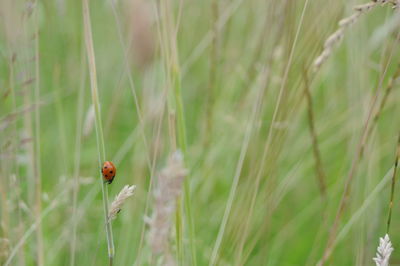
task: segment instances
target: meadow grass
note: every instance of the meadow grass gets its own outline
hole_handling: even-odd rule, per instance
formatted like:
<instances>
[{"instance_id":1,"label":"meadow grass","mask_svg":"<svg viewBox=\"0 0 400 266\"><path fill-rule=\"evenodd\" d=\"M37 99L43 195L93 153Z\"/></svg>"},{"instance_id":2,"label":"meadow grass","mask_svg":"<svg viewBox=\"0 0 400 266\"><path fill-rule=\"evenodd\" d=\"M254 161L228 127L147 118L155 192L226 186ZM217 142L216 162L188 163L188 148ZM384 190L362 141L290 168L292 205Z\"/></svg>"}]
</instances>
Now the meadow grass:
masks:
<instances>
[{"instance_id":1,"label":"meadow grass","mask_svg":"<svg viewBox=\"0 0 400 266\"><path fill-rule=\"evenodd\" d=\"M0 222L0 264L11 265L288 265L373 265L380 236L382 256L390 256L391 264L399 263L400 232L397 225L400 220L397 190L400 120L399 64L400 16L395 1L263 1L259 0L153 1L48 1L2 0L0 4ZM112 184L104 185L99 168L105 160L114 162L118 171ZM180 153L178 167L170 162ZM153 247L162 242L162 252Z\"/></svg>"}]
</instances>

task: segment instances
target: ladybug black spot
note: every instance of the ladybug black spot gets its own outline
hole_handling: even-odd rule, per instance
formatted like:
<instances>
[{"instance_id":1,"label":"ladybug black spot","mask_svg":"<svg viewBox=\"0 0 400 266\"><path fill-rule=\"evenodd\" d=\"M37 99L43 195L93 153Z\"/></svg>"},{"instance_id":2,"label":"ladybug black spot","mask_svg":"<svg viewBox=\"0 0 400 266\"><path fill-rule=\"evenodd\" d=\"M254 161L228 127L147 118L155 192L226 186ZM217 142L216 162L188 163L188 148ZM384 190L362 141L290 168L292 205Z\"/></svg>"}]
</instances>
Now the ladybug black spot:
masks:
<instances>
[{"instance_id":1,"label":"ladybug black spot","mask_svg":"<svg viewBox=\"0 0 400 266\"><path fill-rule=\"evenodd\" d=\"M111 169L110 173L112 174L113 172Z\"/></svg>"},{"instance_id":2,"label":"ladybug black spot","mask_svg":"<svg viewBox=\"0 0 400 266\"><path fill-rule=\"evenodd\" d=\"M106 179L108 176L109 175L105 175Z\"/></svg>"},{"instance_id":3,"label":"ladybug black spot","mask_svg":"<svg viewBox=\"0 0 400 266\"><path fill-rule=\"evenodd\" d=\"M104 166L104 169L107 169L107 166Z\"/></svg>"}]
</instances>

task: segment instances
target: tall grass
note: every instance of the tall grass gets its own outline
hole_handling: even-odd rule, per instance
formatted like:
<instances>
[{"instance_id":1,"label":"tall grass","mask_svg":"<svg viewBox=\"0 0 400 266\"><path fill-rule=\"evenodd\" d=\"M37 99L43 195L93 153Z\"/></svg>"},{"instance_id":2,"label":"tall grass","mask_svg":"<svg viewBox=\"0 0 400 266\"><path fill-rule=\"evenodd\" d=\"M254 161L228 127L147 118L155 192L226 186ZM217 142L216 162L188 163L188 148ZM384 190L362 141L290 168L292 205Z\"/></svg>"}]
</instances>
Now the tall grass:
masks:
<instances>
[{"instance_id":1,"label":"tall grass","mask_svg":"<svg viewBox=\"0 0 400 266\"><path fill-rule=\"evenodd\" d=\"M394 162L392 180L391 185L391 189L389 207L389 212L388 216L386 233L388 234L390 228L392 215L394 200L394 196L396 181L396 175L399 161L400 155L400 135L399 133L397 144L395 158Z\"/></svg>"},{"instance_id":2,"label":"tall grass","mask_svg":"<svg viewBox=\"0 0 400 266\"><path fill-rule=\"evenodd\" d=\"M74 149L75 154L74 171L73 169L74 182L72 198L72 238L70 246L71 257L70 262L71 266L75 265L76 242L77 234L77 209L79 188L80 184L79 183L80 163L81 155L82 133L83 123L82 125L83 117L83 108L85 96L85 91L84 86L86 78L85 75L87 73L85 69L86 65L84 62L84 56L81 56L82 60L82 68L81 72L82 74L81 79L80 90L78 96L78 107L76 119L76 128L75 151ZM84 50L84 47L82 47L82 55Z\"/></svg>"},{"instance_id":3,"label":"tall grass","mask_svg":"<svg viewBox=\"0 0 400 266\"><path fill-rule=\"evenodd\" d=\"M187 150L187 142L185 116L182 97L181 78L181 74L179 62L177 42L177 36L179 29L179 16L175 24L169 1L164 1L157 4L157 12L160 23L159 27L161 46L163 52L166 76L169 88L168 99L168 110L169 116L175 118L169 121L169 126L172 130L171 141L173 149L179 148L184 153L184 159L188 155ZM192 264L196 265L195 237L193 216L192 216L189 181L185 178L184 183L184 203L188 224ZM177 199L176 223L177 249L180 263L184 264L183 251L183 239L182 206L181 199ZM176 147L173 146L177 143Z\"/></svg>"},{"instance_id":4,"label":"tall grass","mask_svg":"<svg viewBox=\"0 0 400 266\"><path fill-rule=\"evenodd\" d=\"M96 138L98 153L98 169L102 169L102 163L106 161L106 156L103 132L102 121L97 81L97 77L95 57L93 43L89 6L89 0L83 0L84 33L88 63L90 77L92 100L95 112L95 120ZM109 212L108 207L108 189L100 173L99 172L102 189L103 203L104 213L104 217L108 250L109 265L112 266L115 254L115 250L112 229L112 223L109 222L108 216Z\"/></svg>"},{"instance_id":5,"label":"tall grass","mask_svg":"<svg viewBox=\"0 0 400 266\"><path fill-rule=\"evenodd\" d=\"M341 219L346 208L350 197L352 180L354 179L356 171L362 157L363 153L363 148L367 140L368 135L368 131L370 127L370 122L377 103L377 100L380 95L383 85L383 81L386 75L394 53L394 48L392 48L389 53L387 61L383 66L377 85L376 93L375 94L370 101L368 112L363 125L363 129L359 140L357 146L354 157L352 161L351 167L345 180L345 184L344 191L339 204L333 224L330 231L328 240L325 248L324 253L318 265L323 265L328 259L331 255L332 251L332 246L335 240L338 227L339 220ZM399 40L400 32L396 33L396 40Z\"/></svg>"},{"instance_id":6,"label":"tall grass","mask_svg":"<svg viewBox=\"0 0 400 266\"><path fill-rule=\"evenodd\" d=\"M396 1L324 1L320 0L276 1L248 0L164 1L45 1L1 0L0 8L0 265L166 265L316 265L367 265L373 263L372 258L386 258L387 252L376 256L377 240L388 232L394 248L389 260L394 264L400 257L396 247L400 236L397 228L400 217L397 201L398 171L394 152L399 132L399 12ZM105 160L113 161L119 171L112 185L106 186L101 179L99 168ZM177 173L171 174L171 158L180 153ZM136 184L134 200L125 200L134 190L125 184ZM388 251L387 240L378 251Z\"/></svg>"},{"instance_id":7,"label":"tall grass","mask_svg":"<svg viewBox=\"0 0 400 266\"><path fill-rule=\"evenodd\" d=\"M35 51L34 55L35 67L35 88L34 97L36 105L35 108L35 135L35 163L34 167L35 179L35 212L37 227L36 231L37 245L37 261L38 265L44 265L44 253L42 225L40 222L39 223L42 210L42 204L41 200L42 196L42 183L41 160L41 147L40 130L41 132L40 123L40 108L39 104L40 100L40 66L39 43L39 15L37 11L35 13L35 29L36 29L34 38L35 42Z\"/></svg>"}]
</instances>

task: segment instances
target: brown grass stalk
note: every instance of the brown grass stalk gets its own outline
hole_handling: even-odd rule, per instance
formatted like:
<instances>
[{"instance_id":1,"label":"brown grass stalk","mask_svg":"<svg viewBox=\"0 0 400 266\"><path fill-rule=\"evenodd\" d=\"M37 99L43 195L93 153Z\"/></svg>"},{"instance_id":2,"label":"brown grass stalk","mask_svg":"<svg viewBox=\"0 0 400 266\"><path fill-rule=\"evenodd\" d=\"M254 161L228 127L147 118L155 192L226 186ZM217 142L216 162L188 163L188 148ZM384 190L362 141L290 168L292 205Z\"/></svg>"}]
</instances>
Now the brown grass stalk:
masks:
<instances>
[{"instance_id":1,"label":"brown grass stalk","mask_svg":"<svg viewBox=\"0 0 400 266\"><path fill-rule=\"evenodd\" d=\"M319 147L317 133L315 127L315 121L314 116L313 103L311 94L310 89L307 71L305 69L303 73L304 79L304 91L306 98L307 112L308 120L308 124L312 142L312 146L315 163L317 180L319 188L321 195L325 200L326 197L326 174L325 174L322 161Z\"/></svg>"},{"instance_id":2,"label":"brown grass stalk","mask_svg":"<svg viewBox=\"0 0 400 266\"><path fill-rule=\"evenodd\" d=\"M386 104L388 98L393 89L394 86L397 80L400 76L400 64L397 68L397 69L390 79L389 78L388 84L386 88L384 96L383 96L378 109L377 109L372 120L372 124L373 124L369 129L367 134L367 138L369 138L372 133L374 126L378 121L383 110ZM363 145L360 152L361 152L361 157L364 153L365 145Z\"/></svg>"},{"instance_id":3,"label":"brown grass stalk","mask_svg":"<svg viewBox=\"0 0 400 266\"><path fill-rule=\"evenodd\" d=\"M323 255L318 264L320 266L324 265L331 255L333 251L337 232L339 225L339 223L347 207L351 192L351 185L353 180L355 176L357 167L362 158L363 147L364 147L368 137L368 130L371 125L371 121L373 117L373 113L379 96L382 89L383 80L386 75L388 68L394 53L395 48L392 48L387 62L379 79L379 80L376 92L370 103L370 107L365 121L363 127L362 133L356 149L355 155L352 161L351 167L349 171L345 180L344 189L342 197L339 204L335 218L330 230L328 240L324 250ZM396 38L395 42L399 41L400 35L400 31L399 31Z\"/></svg>"},{"instance_id":4,"label":"brown grass stalk","mask_svg":"<svg viewBox=\"0 0 400 266\"><path fill-rule=\"evenodd\" d=\"M393 173L392 177L391 188L390 200L389 207L389 211L387 223L387 228L386 233L389 234L389 231L391 222L393 203L394 199L394 195L396 180L396 176L400 154L400 132L399 134L397 144L396 154L395 157Z\"/></svg>"}]
</instances>

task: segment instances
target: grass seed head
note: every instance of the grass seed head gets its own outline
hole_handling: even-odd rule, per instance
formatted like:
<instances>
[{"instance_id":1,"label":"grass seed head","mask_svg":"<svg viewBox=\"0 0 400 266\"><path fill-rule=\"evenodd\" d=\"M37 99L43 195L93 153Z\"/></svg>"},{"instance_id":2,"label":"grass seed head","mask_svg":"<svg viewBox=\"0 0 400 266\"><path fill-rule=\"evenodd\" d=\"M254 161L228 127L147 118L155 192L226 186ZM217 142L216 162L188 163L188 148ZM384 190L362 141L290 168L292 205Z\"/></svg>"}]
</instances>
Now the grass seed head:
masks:
<instances>
[{"instance_id":1,"label":"grass seed head","mask_svg":"<svg viewBox=\"0 0 400 266\"><path fill-rule=\"evenodd\" d=\"M380 238L379 245L377 249L376 257L372 259L375 261L376 265L377 266L387 266L389 265L389 261L391 254L394 249L393 250L392 244L388 235L387 233L384 238Z\"/></svg>"},{"instance_id":2,"label":"grass seed head","mask_svg":"<svg viewBox=\"0 0 400 266\"><path fill-rule=\"evenodd\" d=\"M112 202L111 207L108 214L108 220L110 221L116 218L117 214L121 211L122 207L122 206L126 200L134 194L134 189L135 191L136 186L132 185L133 186L126 185L120 192L116 197L114 201Z\"/></svg>"},{"instance_id":3,"label":"grass seed head","mask_svg":"<svg viewBox=\"0 0 400 266\"><path fill-rule=\"evenodd\" d=\"M176 199L182 192L183 181L185 176L187 175L187 171L184 167L183 162L183 155L179 150L170 155L166 167L162 169L158 176L158 183L154 193L155 201L154 213L149 222L150 226L149 240L153 253L156 254L167 253L168 241L169 236L172 223L171 218L176 208Z\"/></svg>"}]
</instances>

